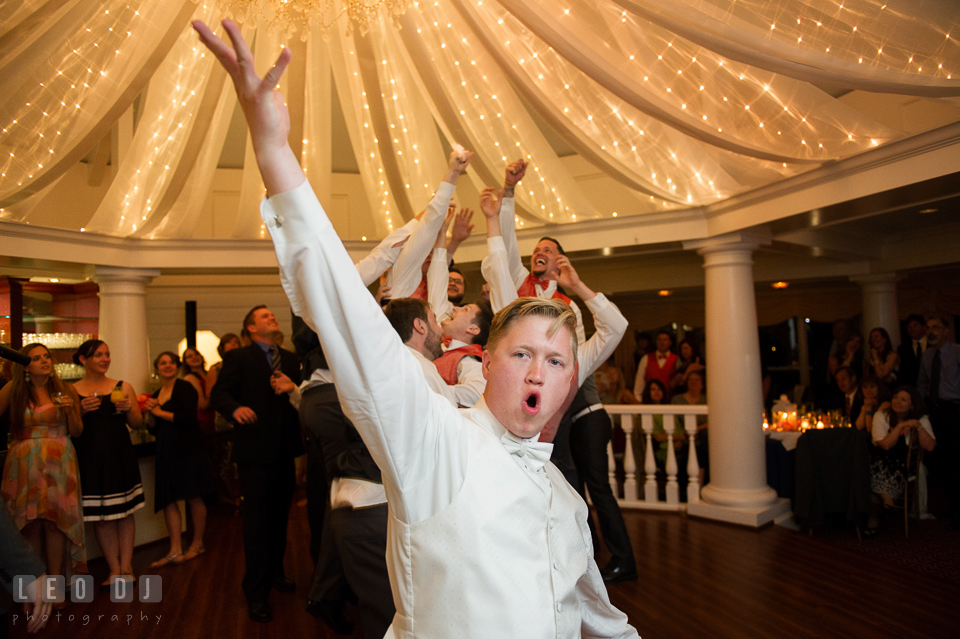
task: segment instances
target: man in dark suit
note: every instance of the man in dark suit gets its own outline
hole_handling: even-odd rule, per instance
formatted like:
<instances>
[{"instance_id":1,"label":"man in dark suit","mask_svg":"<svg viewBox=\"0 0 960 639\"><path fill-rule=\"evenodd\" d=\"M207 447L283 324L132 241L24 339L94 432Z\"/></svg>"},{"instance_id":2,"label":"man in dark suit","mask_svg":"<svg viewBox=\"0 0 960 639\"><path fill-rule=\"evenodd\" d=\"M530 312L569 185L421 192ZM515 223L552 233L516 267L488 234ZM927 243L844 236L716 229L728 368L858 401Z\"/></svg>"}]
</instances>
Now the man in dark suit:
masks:
<instances>
[{"instance_id":1,"label":"man in dark suit","mask_svg":"<svg viewBox=\"0 0 960 639\"><path fill-rule=\"evenodd\" d=\"M296 584L286 579L283 566L288 515L295 488L294 458L303 453L298 416L285 395L276 395L269 382L275 370L293 378L300 378L298 357L274 344L280 326L273 313L266 306L257 306L244 317L244 327L252 341L250 345L230 352L226 358L211 396L213 408L221 414L231 416L234 423L233 457L237 464L243 499L243 539L246 565L242 585L251 619L260 623L272 620L268 597L271 587L283 592L293 592Z\"/></svg>"},{"instance_id":2,"label":"man in dark suit","mask_svg":"<svg viewBox=\"0 0 960 639\"><path fill-rule=\"evenodd\" d=\"M859 377L856 370L849 366L842 366L835 372L835 380L840 393L837 404L832 407L843 410L845 416L851 424L855 423L859 416L864 402L864 397L859 385Z\"/></svg>"},{"instance_id":3,"label":"man in dark suit","mask_svg":"<svg viewBox=\"0 0 960 639\"><path fill-rule=\"evenodd\" d=\"M898 353L900 360L897 377L900 384L916 386L920 370L922 355L927 347L927 333L924 317L918 314L913 314L907 317L906 330L910 339L902 342L898 348Z\"/></svg>"}]
</instances>

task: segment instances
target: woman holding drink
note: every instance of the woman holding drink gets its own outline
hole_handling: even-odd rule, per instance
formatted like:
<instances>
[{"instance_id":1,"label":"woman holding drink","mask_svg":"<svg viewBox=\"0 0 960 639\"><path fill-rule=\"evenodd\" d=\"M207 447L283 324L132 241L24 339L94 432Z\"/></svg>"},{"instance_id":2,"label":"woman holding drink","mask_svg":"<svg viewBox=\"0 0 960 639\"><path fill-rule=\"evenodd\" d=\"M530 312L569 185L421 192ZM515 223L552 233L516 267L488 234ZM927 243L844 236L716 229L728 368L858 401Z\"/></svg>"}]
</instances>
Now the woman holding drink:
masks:
<instances>
[{"instance_id":1,"label":"woman holding drink","mask_svg":"<svg viewBox=\"0 0 960 639\"><path fill-rule=\"evenodd\" d=\"M40 557L45 557L48 575L62 575L64 550L68 543L75 559L82 562L84 553L83 519L80 503L80 485L75 451L70 438L80 436L83 429L74 390L59 379L49 350L43 344L29 344L20 351L32 359L26 367L13 363L13 380L0 390L0 414L10 411L12 441L7 455L0 494L18 527ZM62 609L63 604L55 604L56 609Z\"/></svg>"},{"instance_id":2,"label":"woman holding drink","mask_svg":"<svg viewBox=\"0 0 960 639\"><path fill-rule=\"evenodd\" d=\"M100 586L108 589L112 577L119 576L130 583L136 581L131 567L135 532L133 513L145 504L138 463L127 428L138 430L142 423L142 416L135 401L136 393L129 383L108 378L106 374L110 365L110 350L102 340L89 340L81 345L73 360L85 368L85 376L74 386L79 396L84 432L76 441L83 495L84 521L94 521L97 539L110 569L110 578Z\"/></svg>"}]
</instances>

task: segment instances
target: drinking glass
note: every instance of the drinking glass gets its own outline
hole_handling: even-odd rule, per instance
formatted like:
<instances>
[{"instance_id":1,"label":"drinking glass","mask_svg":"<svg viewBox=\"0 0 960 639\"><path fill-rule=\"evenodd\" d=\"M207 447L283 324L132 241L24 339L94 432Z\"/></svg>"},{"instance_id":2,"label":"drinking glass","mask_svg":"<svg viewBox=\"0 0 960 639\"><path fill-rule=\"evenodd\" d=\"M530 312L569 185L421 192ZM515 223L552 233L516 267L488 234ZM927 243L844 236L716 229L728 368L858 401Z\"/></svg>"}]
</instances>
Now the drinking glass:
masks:
<instances>
[{"instance_id":1,"label":"drinking glass","mask_svg":"<svg viewBox=\"0 0 960 639\"><path fill-rule=\"evenodd\" d=\"M125 392L121 389L113 389L110 394L110 399L112 403L116 404L126 399L127 398ZM119 415L124 414L121 410L117 409L115 412L115 415Z\"/></svg>"}]
</instances>

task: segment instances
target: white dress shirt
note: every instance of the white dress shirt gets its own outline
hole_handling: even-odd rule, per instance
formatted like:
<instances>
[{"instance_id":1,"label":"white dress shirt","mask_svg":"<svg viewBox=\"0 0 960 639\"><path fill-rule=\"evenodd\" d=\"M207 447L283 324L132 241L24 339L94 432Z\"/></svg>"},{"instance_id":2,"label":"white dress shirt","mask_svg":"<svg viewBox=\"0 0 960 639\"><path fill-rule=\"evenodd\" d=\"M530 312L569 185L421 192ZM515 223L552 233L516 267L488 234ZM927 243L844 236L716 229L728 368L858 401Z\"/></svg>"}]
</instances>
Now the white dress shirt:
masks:
<instances>
[{"instance_id":1,"label":"white dress shirt","mask_svg":"<svg viewBox=\"0 0 960 639\"><path fill-rule=\"evenodd\" d=\"M391 632L402 639L447 639L451 637L536 639L594 637L637 638L625 615L610 604L592 552L585 505L550 462L539 468L526 462L533 457L531 441L510 440L519 453L508 453L505 431L481 401L475 408L461 412L428 388L419 360L403 344L365 288L308 183L291 191L273 196L261 204L262 216L275 244L282 284L294 311L319 333L346 416L354 423L382 472L390 513L387 561L397 612Z\"/></svg>"},{"instance_id":2,"label":"white dress shirt","mask_svg":"<svg viewBox=\"0 0 960 639\"><path fill-rule=\"evenodd\" d=\"M436 241L437 236L444 220L455 189L455 185L445 181L440 184L434 197L428 205L423 216L411 237L402 248L400 254L388 275L387 285L391 287L391 298L396 299L410 296L416 291L423 277L421 269Z\"/></svg>"},{"instance_id":3,"label":"white dress shirt","mask_svg":"<svg viewBox=\"0 0 960 639\"><path fill-rule=\"evenodd\" d=\"M436 316L437 322L441 323L452 315L454 305L449 300L447 293L449 281L449 272L446 248L433 248L432 260L427 273L427 283L428 301Z\"/></svg>"}]
</instances>

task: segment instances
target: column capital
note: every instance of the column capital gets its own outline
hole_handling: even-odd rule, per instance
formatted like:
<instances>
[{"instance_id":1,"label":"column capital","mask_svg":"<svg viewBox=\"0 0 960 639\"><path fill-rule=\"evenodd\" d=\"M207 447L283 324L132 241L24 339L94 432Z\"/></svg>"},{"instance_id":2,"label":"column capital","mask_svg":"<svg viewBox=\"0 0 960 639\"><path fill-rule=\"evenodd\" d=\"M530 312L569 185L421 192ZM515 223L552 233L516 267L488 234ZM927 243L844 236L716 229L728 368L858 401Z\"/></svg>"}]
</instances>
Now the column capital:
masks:
<instances>
[{"instance_id":1,"label":"column capital","mask_svg":"<svg viewBox=\"0 0 960 639\"><path fill-rule=\"evenodd\" d=\"M727 251L755 251L759 246L770 244L772 240L772 235L769 229L763 228L757 228L737 231L703 239L684 241L683 248L687 250L695 250L701 255L707 255L718 252Z\"/></svg>"},{"instance_id":2,"label":"column capital","mask_svg":"<svg viewBox=\"0 0 960 639\"><path fill-rule=\"evenodd\" d=\"M132 283L142 283L144 286L162 273L159 269L132 268L107 266L95 266L93 280L99 284L119 282Z\"/></svg>"},{"instance_id":3,"label":"column capital","mask_svg":"<svg viewBox=\"0 0 960 639\"><path fill-rule=\"evenodd\" d=\"M899 274L895 272L889 272L887 273L880 273L849 276L850 281L864 286L875 285L893 285L905 279L905 275Z\"/></svg>"}]
</instances>

